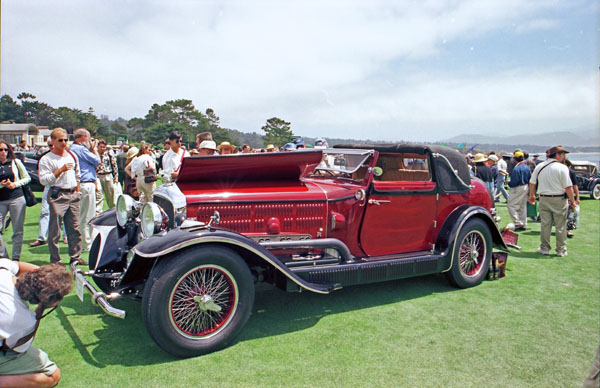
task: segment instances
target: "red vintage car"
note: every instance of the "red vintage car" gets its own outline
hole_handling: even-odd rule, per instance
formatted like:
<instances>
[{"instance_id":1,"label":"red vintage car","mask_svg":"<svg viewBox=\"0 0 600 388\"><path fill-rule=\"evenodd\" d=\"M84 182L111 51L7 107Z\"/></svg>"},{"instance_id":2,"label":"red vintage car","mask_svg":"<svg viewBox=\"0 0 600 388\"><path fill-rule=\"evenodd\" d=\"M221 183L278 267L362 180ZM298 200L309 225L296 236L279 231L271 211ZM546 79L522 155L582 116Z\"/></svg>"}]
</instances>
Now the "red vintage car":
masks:
<instances>
[{"instance_id":1,"label":"red vintage car","mask_svg":"<svg viewBox=\"0 0 600 388\"><path fill-rule=\"evenodd\" d=\"M472 177L462 155L449 148L430 145L402 144L397 145L351 146L322 150L184 158L177 184L165 184L156 189L154 202L142 206L127 195L120 196L116 209L105 212L92 221L96 234L89 257L89 272L84 272L73 266L78 294L82 300L85 287L92 292L94 301L111 315L124 318L125 312L112 306L110 300L125 296L141 300L143 320L150 335L164 350L178 357L194 356L217 350L229 344L242 329L249 318L253 307L255 282L268 282L288 291L306 290L326 294L343 287L444 272L456 287L469 287L481 283L488 270L493 248L507 250L495 221L492 201L482 182Z\"/></svg>"}]
</instances>

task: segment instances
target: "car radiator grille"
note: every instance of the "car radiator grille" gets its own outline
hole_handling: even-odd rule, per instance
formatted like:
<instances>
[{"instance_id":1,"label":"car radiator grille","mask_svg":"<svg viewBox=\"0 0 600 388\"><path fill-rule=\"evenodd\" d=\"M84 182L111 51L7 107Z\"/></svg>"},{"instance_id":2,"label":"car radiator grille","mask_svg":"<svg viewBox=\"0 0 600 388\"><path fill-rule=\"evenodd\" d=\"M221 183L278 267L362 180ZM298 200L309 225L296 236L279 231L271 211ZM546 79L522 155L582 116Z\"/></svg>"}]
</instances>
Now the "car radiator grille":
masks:
<instances>
[{"instance_id":1,"label":"car radiator grille","mask_svg":"<svg viewBox=\"0 0 600 388\"><path fill-rule=\"evenodd\" d=\"M277 203L273 204L235 204L197 205L197 220L207 222L216 210L219 212L221 218L219 226L241 233L265 233L267 221L274 217L279 219L282 233L317 230L321 228L325 229L326 207L324 203L297 204L291 203Z\"/></svg>"}]
</instances>

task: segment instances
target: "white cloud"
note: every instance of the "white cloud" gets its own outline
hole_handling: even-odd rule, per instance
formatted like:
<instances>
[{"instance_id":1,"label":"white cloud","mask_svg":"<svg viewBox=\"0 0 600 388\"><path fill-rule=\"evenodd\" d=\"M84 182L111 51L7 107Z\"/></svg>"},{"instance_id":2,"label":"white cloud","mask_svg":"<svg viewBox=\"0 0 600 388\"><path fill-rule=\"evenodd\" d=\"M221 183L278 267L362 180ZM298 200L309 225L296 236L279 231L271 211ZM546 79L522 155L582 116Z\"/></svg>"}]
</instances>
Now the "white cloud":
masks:
<instances>
[{"instance_id":1,"label":"white cloud","mask_svg":"<svg viewBox=\"0 0 600 388\"><path fill-rule=\"evenodd\" d=\"M427 73L418 66L439 54L440 48L449 43L478 39L490 31L553 28L552 20L539 16L548 10L564 7L562 3L544 0L428 1L324 1L308 0L293 2L259 1L84 2L83 1L2 1L2 92L15 96L21 91L30 91L53 106L94 107L96 112L116 117L143 116L152 104L176 98L190 98L200 108L213 107L224 124L243 130L258 130L268 117L281 116L307 131L347 125L345 136L362 136L352 130L376 121L383 131L396 124L414 121L490 119L516 120L526 117L553 117L560 114L589 116L591 87L578 84L589 76L557 70L532 76L527 69L488 75L447 72ZM414 63L417 70L396 73L398 64Z\"/></svg>"}]
</instances>

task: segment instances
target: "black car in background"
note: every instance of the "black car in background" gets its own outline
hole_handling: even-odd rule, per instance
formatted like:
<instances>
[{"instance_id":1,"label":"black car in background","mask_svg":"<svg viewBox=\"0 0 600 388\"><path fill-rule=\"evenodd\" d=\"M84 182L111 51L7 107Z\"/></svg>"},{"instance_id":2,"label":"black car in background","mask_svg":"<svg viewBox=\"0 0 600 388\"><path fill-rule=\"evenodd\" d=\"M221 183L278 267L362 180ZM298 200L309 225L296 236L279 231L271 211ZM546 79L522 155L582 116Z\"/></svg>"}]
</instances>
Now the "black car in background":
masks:
<instances>
[{"instance_id":1,"label":"black car in background","mask_svg":"<svg viewBox=\"0 0 600 388\"><path fill-rule=\"evenodd\" d=\"M576 172L577 181L576 183L579 189L580 195L589 194L592 199L600 200L600 178L597 165L591 162L583 161L572 161L572 169Z\"/></svg>"},{"instance_id":2,"label":"black car in background","mask_svg":"<svg viewBox=\"0 0 600 388\"><path fill-rule=\"evenodd\" d=\"M38 163L42 153L31 153L15 152L15 156L21 160L26 168L27 171L31 178L30 186L33 191L44 191L44 186L39 182L38 169Z\"/></svg>"}]
</instances>

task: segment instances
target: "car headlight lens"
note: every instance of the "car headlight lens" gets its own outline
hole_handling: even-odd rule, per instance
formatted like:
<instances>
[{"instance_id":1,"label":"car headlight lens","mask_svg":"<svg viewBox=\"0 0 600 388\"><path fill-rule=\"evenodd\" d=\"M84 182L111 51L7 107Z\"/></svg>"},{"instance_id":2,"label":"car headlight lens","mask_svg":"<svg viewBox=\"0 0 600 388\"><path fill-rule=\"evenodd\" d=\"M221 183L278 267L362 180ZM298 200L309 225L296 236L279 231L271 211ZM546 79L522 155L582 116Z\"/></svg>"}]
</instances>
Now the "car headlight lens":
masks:
<instances>
[{"instance_id":1,"label":"car headlight lens","mask_svg":"<svg viewBox=\"0 0 600 388\"><path fill-rule=\"evenodd\" d=\"M134 211L136 208L136 201L129 195L124 194L118 197L116 208L116 212L117 220L119 226L124 227L126 226L128 220L130 220L133 215Z\"/></svg>"},{"instance_id":2,"label":"car headlight lens","mask_svg":"<svg viewBox=\"0 0 600 388\"><path fill-rule=\"evenodd\" d=\"M155 203L149 202L144 205L142 209L141 216L141 231L144 238L148 238L157 233L165 229L167 225L168 217L164 211Z\"/></svg>"}]
</instances>

